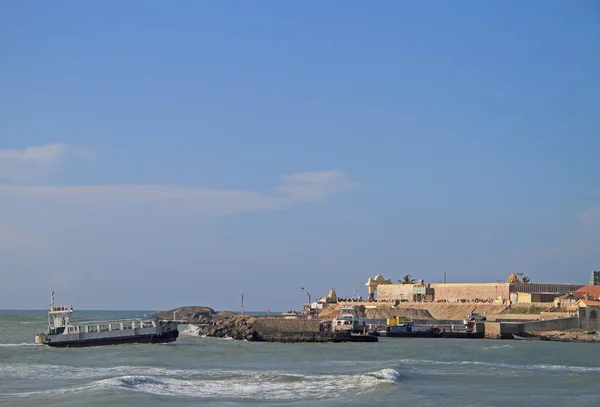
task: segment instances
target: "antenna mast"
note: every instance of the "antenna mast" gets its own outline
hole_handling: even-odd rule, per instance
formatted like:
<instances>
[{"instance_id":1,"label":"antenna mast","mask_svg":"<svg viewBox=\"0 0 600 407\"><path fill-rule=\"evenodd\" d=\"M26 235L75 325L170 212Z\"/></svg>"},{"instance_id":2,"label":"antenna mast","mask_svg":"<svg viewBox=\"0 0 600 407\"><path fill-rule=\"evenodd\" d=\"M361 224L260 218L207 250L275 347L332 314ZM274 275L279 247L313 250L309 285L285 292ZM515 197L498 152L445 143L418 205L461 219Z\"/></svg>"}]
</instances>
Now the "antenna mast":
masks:
<instances>
[{"instance_id":1,"label":"antenna mast","mask_svg":"<svg viewBox=\"0 0 600 407\"><path fill-rule=\"evenodd\" d=\"M244 315L244 295L242 292L241 297L241 314Z\"/></svg>"}]
</instances>

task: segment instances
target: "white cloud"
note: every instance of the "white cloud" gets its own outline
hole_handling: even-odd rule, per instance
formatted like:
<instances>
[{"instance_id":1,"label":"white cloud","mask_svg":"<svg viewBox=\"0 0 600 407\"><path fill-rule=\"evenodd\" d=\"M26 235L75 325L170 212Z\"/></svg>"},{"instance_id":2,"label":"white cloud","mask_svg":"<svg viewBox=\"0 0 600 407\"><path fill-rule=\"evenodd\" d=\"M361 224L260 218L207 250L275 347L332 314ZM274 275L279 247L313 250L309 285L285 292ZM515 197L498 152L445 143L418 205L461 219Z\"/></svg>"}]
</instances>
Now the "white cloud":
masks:
<instances>
[{"instance_id":1,"label":"white cloud","mask_svg":"<svg viewBox=\"0 0 600 407\"><path fill-rule=\"evenodd\" d=\"M30 147L23 149L8 149L0 150L0 162L14 162L38 164L56 163L62 160L66 154L68 148L63 144L47 144L49 145Z\"/></svg>"},{"instance_id":2,"label":"white cloud","mask_svg":"<svg viewBox=\"0 0 600 407\"><path fill-rule=\"evenodd\" d=\"M76 149L59 143L30 147L22 149L0 149L0 184L29 184L47 179L53 174L57 167L69 157L77 157L85 159L89 159L95 157L98 152L94 150L85 149Z\"/></svg>"},{"instance_id":3,"label":"white cloud","mask_svg":"<svg viewBox=\"0 0 600 407\"><path fill-rule=\"evenodd\" d=\"M76 151L59 144L21 150L0 150L0 253L12 253L24 258L38 259L44 256L57 256L66 259L72 257L71 246L81 251L110 247L114 242L119 241L118 248L144 244L149 239L164 242L175 236L194 233L208 221L233 214L284 210L299 205L320 202L355 186L345 173L338 171L299 172L283 176L280 184L273 188L273 195L246 190L213 189L172 185L92 185L44 186L31 184L35 169L48 172L65 158L65 154L72 155Z\"/></svg>"},{"instance_id":4,"label":"white cloud","mask_svg":"<svg viewBox=\"0 0 600 407\"><path fill-rule=\"evenodd\" d=\"M300 199L307 198L311 200L323 198L343 191L355 187L357 184L351 180L341 171L321 171L319 172L310 172L294 173L283 177L283 185L279 186L279 191L283 194Z\"/></svg>"},{"instance_id":5,"label":"white cloud","mask_svg":"<svg viewBox=\"0 0 600 407\"><path fill-rule=\"evenodd\" d=\"M198 212L207 212L215 216L231 213L282 209L291 205L321 200L356 186L343 172L335 172L312 172L296 173L283 177L283 184L276 189L281 193L277 195L266 195L244 190L223 190L176 186L142 185L68 186L32 186L0 185L0 198L5 199L52 202L63 204L72 204L92 206L143 204L168 204L188 206Z\"/></svg>"},{"instance_id":6,"label":"white cloud","mask_svg":"<svg viewBox=\"0 0 600 407\"><path fill-rule=\"evenodd\" d=\"M19 184L29 183L47 178L65 158L69 153L77 153L77 150L69 149L66 145L57 143L20 149L0 149L0 179L2 183Z\"/></svg>"}]
</instances>

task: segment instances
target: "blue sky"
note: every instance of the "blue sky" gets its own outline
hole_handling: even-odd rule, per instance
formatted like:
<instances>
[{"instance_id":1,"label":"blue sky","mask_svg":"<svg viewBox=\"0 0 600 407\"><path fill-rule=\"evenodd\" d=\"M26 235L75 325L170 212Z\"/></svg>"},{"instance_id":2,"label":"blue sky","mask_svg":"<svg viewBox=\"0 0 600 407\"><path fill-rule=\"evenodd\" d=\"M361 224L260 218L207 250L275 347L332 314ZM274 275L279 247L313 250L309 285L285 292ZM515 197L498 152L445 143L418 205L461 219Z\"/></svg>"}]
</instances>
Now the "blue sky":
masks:
<instances>
[{"instance_id":1,"label":"blue sky","mask_svg":"<svg viewBox=\"0 0 600 407\"><path fill-rule=\"evenodd\" d=\"M406 273L433 283L446 277L453 282L505 280L511 272L524 272L535 282L585 283L600 261L600 7L593 1L430 2L426 5L406 2L210 2L180 1L176 5L157 2L16 2L0 5L0 267L0 308L45 308L49 291L80 309L159 309L198 304L237 311L242 291L247 310L298 308L306 296L301 287L319 297L334 287L341 296L354 295L358 284L377 273L396 280Z\"/></svg>"}]
</instances>

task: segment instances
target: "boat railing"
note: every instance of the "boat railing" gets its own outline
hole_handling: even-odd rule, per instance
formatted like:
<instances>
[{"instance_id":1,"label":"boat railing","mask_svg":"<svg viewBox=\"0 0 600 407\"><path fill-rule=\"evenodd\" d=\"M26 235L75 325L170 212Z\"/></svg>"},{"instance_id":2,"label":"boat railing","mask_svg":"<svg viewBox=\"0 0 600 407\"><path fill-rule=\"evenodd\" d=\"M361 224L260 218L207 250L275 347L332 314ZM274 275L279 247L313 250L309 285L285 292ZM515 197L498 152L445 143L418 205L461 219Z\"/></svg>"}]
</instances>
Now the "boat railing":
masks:
<instances>
[{"instance_id":1,"label":"boat railing","mask_svg":"<svg viewBox=\"0 0 600 407\"><path fill-rule=\"evenodd\" d=\"M67 332L70 334L85 333L114 331L140 329L147 328L154 328L158 326L156 318L147 319L139 318L141 319L114 321L93 321L70 323Z\"/></svg>"}]
</instances>

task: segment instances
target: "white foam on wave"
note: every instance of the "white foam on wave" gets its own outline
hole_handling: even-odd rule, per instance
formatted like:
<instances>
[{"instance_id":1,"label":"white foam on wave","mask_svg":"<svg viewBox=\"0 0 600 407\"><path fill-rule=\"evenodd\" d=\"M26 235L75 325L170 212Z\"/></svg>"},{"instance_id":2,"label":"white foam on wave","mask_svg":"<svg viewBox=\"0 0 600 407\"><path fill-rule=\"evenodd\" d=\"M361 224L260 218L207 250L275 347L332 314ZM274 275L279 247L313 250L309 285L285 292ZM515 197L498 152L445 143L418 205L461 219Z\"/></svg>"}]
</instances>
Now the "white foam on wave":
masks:
<instances>
[{"instance_id":1,"label":"white foam on wave","mask_svg":"<svg viewBox=\"0 0 600 407\"><path fill-rule=\"evenodd\" d=\"M113 379L118 381L121 386L125 385L129 390L161 395L170 395L185 396L197 398L225 398L261 400L296 400L310 398L316 399L341 397L351 394L361 394L375 389L378 385L396 382L399 378L399 373L392 369L383 369L379 371L348 375L307 375L295 373L275 372L251 372L243 371L234 376L230 376L226 379L209 380L205 379L197 380L186 380L171 377L159 379L155 382L147 377L140 378L124 377Z\"/></svg>"},{"instance_id":2,"label":"white foam on wave","mask_svg":"<svg viewBox=\"0 0 600 407\"><path fill-rule=\"evenodd\" d=\"M0 347L12 347L31 346L42 346L44 345L38 344L36 344L32 342L31 343L25 342L21 343L0 343Z\"/></svg>"},{"instance_id":3,"label":"white foam on wave","mask_svg":"<svg viewBox=\"0 0 600 407\"><path fill-rule=\"evenodd\" d=\"M145 366L119 366L103 368L95 367L79 367L58 365L42 364L10 364L10 369L0 369L0 378L33 379L33 380L40 379L48 380L57 379L61 380L66 379L86 379L103 378L121 375L141 375L146 374L162 376L175 376L204 374L205 372L201 370L183 369L174 369Z\"/></svg>"},{"instance_id":4,"label":"white foam on wave","mask_svg":"<svg viewBox=\"0 0 600 407\"><path fill-rule=\"evenodd\" d=\"M373 376L379 379L388 381L393 382L399 381L400 377L400 376L399 372L393 369L389 368L386 368L373 373L372 374Z\"/></svg>"},{"instance_id":5,"label":"white foam on wave","mask_svg":"<svg viewBox=\"0 0 600 407\"><path fill-rule=\"evenodd\" d=\"M210 378L205 377L193 380L170 376L162 377L149 374L124 375L98 380L82 386L24 393L15 393L7 396L20 397L60 395L102 389L115 389L167 396L185 396L195 398L241 399L264 400L294 400L310 398L333 398L355 394L360 394L374 390L378 385L397 382L400 376L398 372L392 369L383 369L378 371L359 374L343 375L309 375L281 372L256 372L246 371L222 372L222 377Z\"/></svg>"},{"instance_id":6,"label":"white foam on wave","mask_svg":"<svg viewBox=\"0 0 600 407\"><path fill-rule=\"evenodd\" d=\"M509 344L505 344L507 345L496 345L488 347L482 348L483 350L500 349L509 348L513 348L513 346Z\"/></svg>"},{"instance_id":7,"label":"white foam on wave","mask_svg":"<svg viewBox=\"0 0 600 407\"><path fill-rule=\"evenodd\" d=\"M184 328L179 330L180 335L189 336L206 336L202 334L201 333L201 327L197 325L191 324L187 324Z\"/></svg>"}]
</instances>

